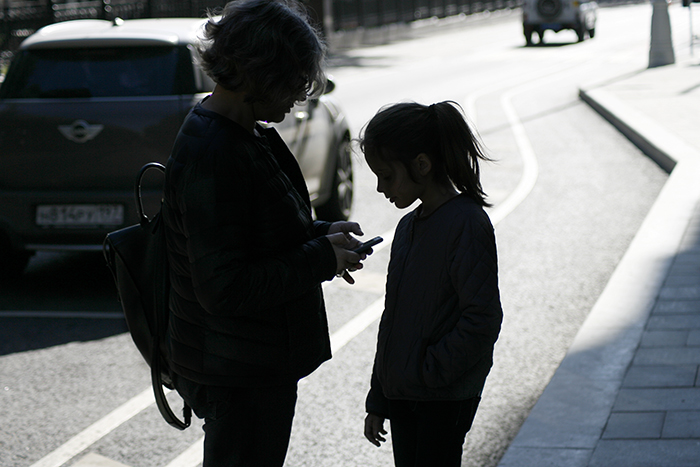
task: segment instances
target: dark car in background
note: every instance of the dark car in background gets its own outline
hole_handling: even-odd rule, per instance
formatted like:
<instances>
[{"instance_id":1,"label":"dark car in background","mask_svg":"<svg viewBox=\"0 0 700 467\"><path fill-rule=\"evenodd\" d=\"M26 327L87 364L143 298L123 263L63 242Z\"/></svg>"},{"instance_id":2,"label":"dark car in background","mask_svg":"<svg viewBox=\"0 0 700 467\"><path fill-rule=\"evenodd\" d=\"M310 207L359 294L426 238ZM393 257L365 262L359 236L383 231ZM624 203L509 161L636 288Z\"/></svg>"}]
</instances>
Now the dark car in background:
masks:
<instances>
[{"instance_id":1,"label":"dark car in background","mask_svg":"<svg viewBox=\"0 0 700 467\"><path fill-rule=\"evenodd\" d=\"M586 35L592 39L595 35L598 5L595 1L583 0L524 0L522 7L523 31L527 46L532 45L532 34L536 33L539 39L539 43L543 44L545 30L551 30L557 33L563 30L575 30L579 42L585 41Z\"/></svg>"},{"instance_id":2,"label":"dark car in background","mask_svg":"<svg viewBox=\"0 0 700 467\"><path fill-rule=\"evenodd\" d=\"M165 163L181 123L191 107L213 89L213 83L196 64L196 47L204 19L178 19L100 20L75 20L43 27L21 44L0 87L0 276L7 278L20 275L32 253L39 250L99 250L106 233L137 222L133 191L134 178L141 165L153 161ZM330 79L324 95L296 106L283 122L275 125L298 160L307 183L317 217L331 221L348 219L352 202L353 186L349 128L340 106L329 95L335 86ZM148 212L154 213L159 205L161 180L148 179L143 189Z\"/></svg>"}]
</instances>

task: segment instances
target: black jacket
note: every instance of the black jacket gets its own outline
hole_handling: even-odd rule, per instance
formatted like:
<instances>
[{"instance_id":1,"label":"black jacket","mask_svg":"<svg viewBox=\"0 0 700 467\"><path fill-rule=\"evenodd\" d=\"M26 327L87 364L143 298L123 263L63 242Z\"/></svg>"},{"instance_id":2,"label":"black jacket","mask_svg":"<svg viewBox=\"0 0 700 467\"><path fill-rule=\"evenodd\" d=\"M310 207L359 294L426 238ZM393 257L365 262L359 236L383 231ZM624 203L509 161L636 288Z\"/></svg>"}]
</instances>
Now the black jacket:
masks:
<instances>
[{"instance_id":1,"label":"black jacket","mask_svg":"<svg viewBox=\"0 0 700 467\"><path fill-rule=\"evenodd\" d=\"M492 364L493 349L500 331L502 316L498 283L497 253L493 228L484 209L463 193L447 202L426 218L418 218L415 212L406 215L398 224L393 242L387 280L385 307L380 323L371 390L367 399L367 411L388 417L386 399L413 400L464 400L480 395Z\"/></svg>"},{"instance_id":2,"label":"black jacket","mask_svg":"<svg viewBox=\"0 0 700 467\"><path fill-rule=\"evenodd\" d=\"M203 384L222 386L264 386L295 381L309 374L330 356L330 345L321 282L332 278L337 266L331 243L324 237L330 224L312 221L309 196L298 164L275 129L256 128L261 136L254 136L232 121L197 105L183 123L167 165L163 208L172 286L170 295L169 350L174 371L185 378Z\"/></svg>"}]
</instances>

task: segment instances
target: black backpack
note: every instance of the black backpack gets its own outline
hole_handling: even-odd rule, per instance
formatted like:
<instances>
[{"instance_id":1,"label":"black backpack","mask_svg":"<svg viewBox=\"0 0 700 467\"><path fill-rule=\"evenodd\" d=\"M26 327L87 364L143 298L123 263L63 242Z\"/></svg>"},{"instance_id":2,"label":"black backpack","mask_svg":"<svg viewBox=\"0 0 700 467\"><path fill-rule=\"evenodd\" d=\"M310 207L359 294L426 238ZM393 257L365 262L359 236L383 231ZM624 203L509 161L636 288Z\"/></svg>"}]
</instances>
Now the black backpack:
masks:
<instances>
[{"instance_id":1,"label":"black backpack","mask_svg":"<svg viewBox=\"0 0 700 467\"><path fill-rule=\"evenodd\" d=\"M149 169L158 169L165 173L165 167L161 164L153 162L143 166L138 173L135 184L136 209L141 223L106 234L103 246L103 253L108 266L113 275L130 334L139 351L151 368L152 383L157 406L164 419L173 427L183 430L191 424L191 409L185 402L183 410L184 421L179 419L172 411L167 400L163 386L174 389L165 344L169 313L168 303L169 285L167 254L165 240L165 232L160 210L150 221L144 213L141 195L141 184L143 176Z\"/></svg>"}]
</instances>

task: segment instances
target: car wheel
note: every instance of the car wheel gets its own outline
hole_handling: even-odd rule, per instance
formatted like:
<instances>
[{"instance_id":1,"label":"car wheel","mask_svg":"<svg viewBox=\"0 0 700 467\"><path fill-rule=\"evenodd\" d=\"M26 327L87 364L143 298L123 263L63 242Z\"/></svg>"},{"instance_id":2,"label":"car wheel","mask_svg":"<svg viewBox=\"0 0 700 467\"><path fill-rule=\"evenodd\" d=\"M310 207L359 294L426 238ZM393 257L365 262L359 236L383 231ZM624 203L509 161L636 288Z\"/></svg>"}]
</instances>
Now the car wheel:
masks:
<instances>
[{"instance_id":1,"label":"car wheel","mask_svg":"<svg viewBox=\"0 0 700 467\"><path fill-rule=\"evenodd\" d=\"M351 155L352 153L349 141L343 140L338 147L337 154L336 164L331 195L327 202L315 208L318 219L332 222L349 219L352 205L354 188Z\"/></svg>"},{"instance_id":2,"label":"car wheel","mask_svg":"<svg viewBox=\"0 0 700 467\"><path fill-rule=\"evenodd\" d=\"M5 281L17 279L22 275L27 265L32 254L31 252L24 250L19 250L11 247L9 239L5 234L0 233L0 280Z\"/></svg>"}]
</instances>

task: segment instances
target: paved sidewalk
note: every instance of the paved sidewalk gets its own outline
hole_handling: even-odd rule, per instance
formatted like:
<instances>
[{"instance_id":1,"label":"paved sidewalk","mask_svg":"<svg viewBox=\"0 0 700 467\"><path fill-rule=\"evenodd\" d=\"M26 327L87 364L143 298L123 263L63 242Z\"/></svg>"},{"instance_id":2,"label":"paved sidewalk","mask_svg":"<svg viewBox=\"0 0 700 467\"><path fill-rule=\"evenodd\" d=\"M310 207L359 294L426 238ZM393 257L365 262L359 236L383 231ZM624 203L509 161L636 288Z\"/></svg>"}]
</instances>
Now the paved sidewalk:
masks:
<instances>
[{"instance_id":1,"label":"paved sidewalk","mask_svg":"<svg viewBox=\"0 0 700 467\"><path fill-rule=\"evenodd\" d=\"M700 466L700 226L700 57L680 63L641 71L595 88L581 90L581 98L608 120L670 173L668 181L552 379L500 463L498 467L669 467Z\"/></svg>"}]
</instances>

